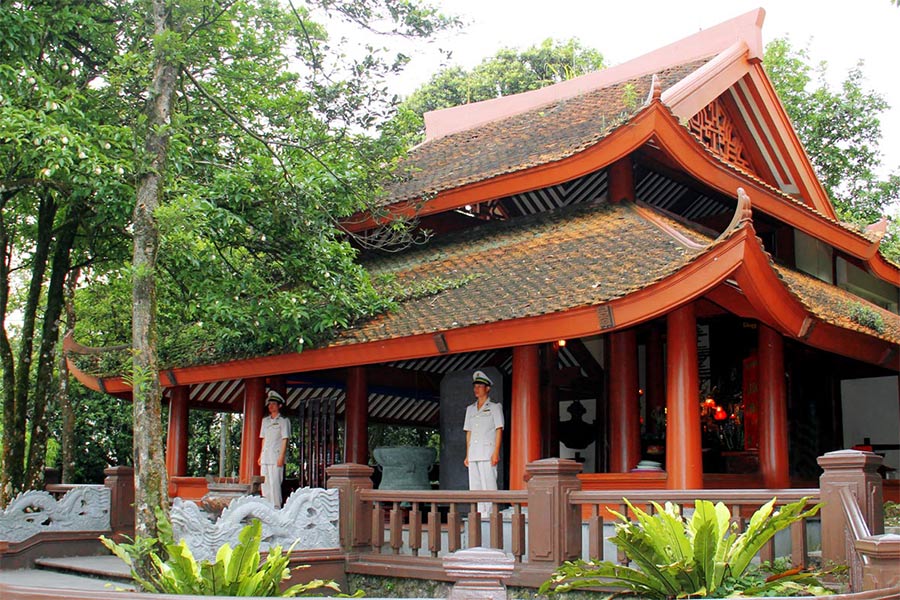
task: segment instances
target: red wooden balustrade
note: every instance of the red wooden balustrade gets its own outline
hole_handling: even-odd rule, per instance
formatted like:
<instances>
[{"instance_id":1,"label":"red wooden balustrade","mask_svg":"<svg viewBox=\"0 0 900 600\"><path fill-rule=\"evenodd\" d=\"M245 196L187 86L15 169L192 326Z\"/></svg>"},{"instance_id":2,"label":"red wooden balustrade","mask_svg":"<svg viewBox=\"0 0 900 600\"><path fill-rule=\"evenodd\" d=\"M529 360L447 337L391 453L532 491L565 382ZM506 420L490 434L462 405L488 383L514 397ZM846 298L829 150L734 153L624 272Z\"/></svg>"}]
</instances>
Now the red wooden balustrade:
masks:
<instances>
[{"instance_id":1,"label":"red wooden balustrade","mask_svg":"<svg viewBox=\"0 0 900 600\"><path fill-rule=\"evenodd\" d=\"M615 520L609 509L631 517L623 498L652 513L652 502L674 502L690 510L697 499L726 503L738 530L743 531L751 514L775 496L777 507L807 497L810 505L842 495L837 488L848 487L866 510L866 521L873 530L882 520L879 495L870 489L881 481L871 477L873 455L857 453L820 458L824 471L821 488L796 489L715 489L701 490L626 489L582 491L578 463L560 459L544 459L526 465L527 490L503 491L389 491L372 489L371 468L358 465L336 465L329 470L329 486L341 489L341 540L348 553L347 572L447 580L439 558L465 548L482 547L501 549L512 556L515 567L509 585L538 586L562 561L578 558L610 559L625 564L624 555L604 556L604 525ZM837 510L824 510L814 520L821 521L823 563L847 563L849 557L833 555L838 550L825 539L841 540L840 549L855 548L863 564L871 564L866 577L854 577L854 591L881 589L900 584L900 539L889 536L862 536L865 531L857 531L856 539L847 537L844 512L838 505ZM806 567L811 563L807 521L794 523L787 538L779 535L778 546L790 549L786 553L794 565ZM776 557L774 540L762 549L758 558L771 561ZM477 502L491 503L488 515L477 514Z\"/></svg>"}]
</instances>

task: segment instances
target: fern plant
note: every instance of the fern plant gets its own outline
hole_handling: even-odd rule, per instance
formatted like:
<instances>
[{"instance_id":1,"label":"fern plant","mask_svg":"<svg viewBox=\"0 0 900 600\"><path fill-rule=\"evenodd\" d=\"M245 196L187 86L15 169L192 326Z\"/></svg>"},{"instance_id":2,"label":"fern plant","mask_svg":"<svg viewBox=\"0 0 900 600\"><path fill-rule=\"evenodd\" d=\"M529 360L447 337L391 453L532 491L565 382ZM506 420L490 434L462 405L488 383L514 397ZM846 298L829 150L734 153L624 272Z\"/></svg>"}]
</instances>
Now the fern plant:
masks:
<instances>
[{"instance_id":1,"label":"fern plant","mask_svg":"<svg viewBox=\"0 0 900 600\"><path fill-rule=\"evenodd\" d=\"M197 562L184 541L174 542L171 525L159 510L159 538L138 538L132 543L118 543L101 536L102 543L130 567L133 579L145 592L213 596L293 597L326 588L339 592L339 587L334 582L318 580L292 586L283 592L279 589L281 583L290 577L289 561L292 548L285 553L280 546L271 547L265 560L261 565L259 548L262 534L261 522L255 519L239 532L239 543L232 549L228 543L220 547L213 562L207 561ZM133 566L138 559L149 555L152 565L152 575L148 578L139 577Z\"/></svg>"},{"instance_id":2,"label":"fern plant","mask_svg":"<svg viewBox=\"0 0 900 600\"><path fill-rule=\"evenodd\" d=\"M619 565L611 562L579 561L564 563L540 589L540 593L569 591L579 588L600 586L630 590L647 598L698 598L718 596L758 596L777 592L782 595L810 594L823 595L830 593L818 581L819 574L799 570L786 571L768 578L760 577L756 566L751 570L751 562L762 547L779 531L802 519L815 515L821 504L806 509L807 498L783 506L776 512L774 498L753 514L746 530L739 534L726 505L702 500L696 500L693 517L684 519L677 505L667 502L664 508L654 501L655 515L651 515L624 500L637 519L634 523L622 514L612 511L619 521L611 541L624 552L634 567Z\"/></svg>"}]
</instances>

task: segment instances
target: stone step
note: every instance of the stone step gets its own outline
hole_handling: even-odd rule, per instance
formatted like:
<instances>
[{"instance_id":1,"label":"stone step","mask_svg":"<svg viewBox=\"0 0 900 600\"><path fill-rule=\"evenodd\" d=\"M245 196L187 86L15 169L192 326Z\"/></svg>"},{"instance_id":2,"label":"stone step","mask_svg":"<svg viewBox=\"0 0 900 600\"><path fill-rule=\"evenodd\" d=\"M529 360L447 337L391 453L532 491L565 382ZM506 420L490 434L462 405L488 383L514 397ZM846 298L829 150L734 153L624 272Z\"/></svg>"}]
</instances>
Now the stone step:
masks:
<instances>
[{"instance_id":1,"label":"stone step","mask_svg":"<svg viewBox=\"0 0 900 600\"><path fill-rule=\"evenodd\" d=\"M90 576L79 575L63 572L51 571L42 569L24 569L5 571L0 571L0 584L18 587L48 589L57 589L61 591L59 598L66 598L64 591L69 590L97 591L134 590L134 585L120 580L111 580Z\"/></svg>"},{"instance_id":2,"label":"stone step","mask_svg":"<svg viewBox=\"0 0 900 600\"><path fill-rule=\"evenodd\" d=\"M35 561L36 569L58 573L96 578L119 583L131 583L130 569L122 560L115 556L109 555L105 556L46 558L40 558Z\"/></svg>"}]
</instances>

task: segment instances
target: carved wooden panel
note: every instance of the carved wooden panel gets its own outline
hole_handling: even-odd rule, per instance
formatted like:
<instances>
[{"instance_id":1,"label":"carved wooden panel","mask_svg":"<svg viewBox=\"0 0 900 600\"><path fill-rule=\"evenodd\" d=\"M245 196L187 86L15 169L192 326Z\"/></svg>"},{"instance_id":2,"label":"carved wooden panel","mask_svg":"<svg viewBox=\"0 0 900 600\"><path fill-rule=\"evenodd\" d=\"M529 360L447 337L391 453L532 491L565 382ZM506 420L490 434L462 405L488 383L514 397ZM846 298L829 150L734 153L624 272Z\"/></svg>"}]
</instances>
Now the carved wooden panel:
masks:
<instances>
[{"instance_id":1,"label":"carved wooden panel","mask_svg":"<svg viewBox=\"0 0 900 600\"><path fill-rule=\"evenodd\" d=\"M743 141L719 99L716 99L689 120L689 129L694 134L715 154L725 161L740 167L750 172L755 172L748 156Z\"/></svg>"}]
</instances>

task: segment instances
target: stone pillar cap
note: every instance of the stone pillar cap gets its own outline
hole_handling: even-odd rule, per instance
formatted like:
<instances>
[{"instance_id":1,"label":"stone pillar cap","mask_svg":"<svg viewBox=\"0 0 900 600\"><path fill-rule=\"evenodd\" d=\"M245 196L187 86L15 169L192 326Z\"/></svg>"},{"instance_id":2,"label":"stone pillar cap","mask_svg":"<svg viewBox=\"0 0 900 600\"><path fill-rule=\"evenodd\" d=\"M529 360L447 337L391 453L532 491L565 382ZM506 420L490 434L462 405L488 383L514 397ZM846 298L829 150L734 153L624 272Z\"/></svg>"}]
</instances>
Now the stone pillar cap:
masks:
<instances>
[{"instance_id":1,"label":"stone pillar cap","mask_svg":"<svg viewBox=\"0 0 900 600\"><path fill-rule=\"evenodd\" d=\"M829 452L824 455L817 458L817 463L824 469L843 469L865 467L870 467L875 470L882 463L883 458L875 453L849 449L835 451Z\"/></svg>"},{"instance_id":2,"label":"stone pillar cap","mask_svg":"<svg viewBox=\"0 0 900 600\"><path fill-rule=\"evenodd\" d=\"M583 469L583 464L570 459L556 458L547 458L528 463L525 467L526 473L531 475L544 474L579 474Z\"/></svg>"},{"instance_id":3,"label":"stone pillar cap","mask_svg":"<svg viewBox=\"0 0 900 600\"><path fill-rule=\"evenodd\" d=\"M326 475L333 477L348 477L353 476L366 478L371 476L374 472L373 468L366 465L362 465L354 463L337 463L326 468Z\"/></svg>"},{"instance_id":4,"label":"stone pillar cap","mask_svg":"<svg viewBox=\"0 0 900 600\"><path fill-rule=\"evenodd\" d=\"M464 579L493 579L502 580L510 577L515 569L515 562L513 557L498 549L478 547L458 551L443 557L443 565L445 572L455 580Z\"/></svg>"}]
</instances>

